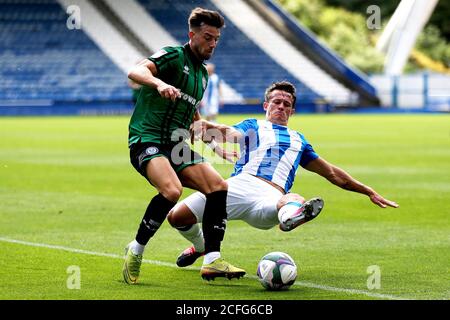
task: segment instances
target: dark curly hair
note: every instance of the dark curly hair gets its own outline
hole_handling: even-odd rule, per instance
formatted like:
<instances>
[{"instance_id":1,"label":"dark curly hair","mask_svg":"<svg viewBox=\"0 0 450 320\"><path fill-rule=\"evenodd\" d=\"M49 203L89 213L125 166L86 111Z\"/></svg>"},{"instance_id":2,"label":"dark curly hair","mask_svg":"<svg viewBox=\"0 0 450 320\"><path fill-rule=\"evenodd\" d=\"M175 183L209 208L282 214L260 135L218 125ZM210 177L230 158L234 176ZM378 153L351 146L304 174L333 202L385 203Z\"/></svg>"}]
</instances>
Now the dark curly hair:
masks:
<instances>
[{"instance_id":1,"label":"dark curly hair","mask_svg":"<svg viewBox=\"0 0 450 320\"><path fill-rule=\"evenodd\" d=\"M198 7L191 11L188 21L189 25L189 29L197 28L204 24L212 26L220 29L224 26L225 22L223 16L219 12L205 9Z\"/></svg>"}]
</instances>

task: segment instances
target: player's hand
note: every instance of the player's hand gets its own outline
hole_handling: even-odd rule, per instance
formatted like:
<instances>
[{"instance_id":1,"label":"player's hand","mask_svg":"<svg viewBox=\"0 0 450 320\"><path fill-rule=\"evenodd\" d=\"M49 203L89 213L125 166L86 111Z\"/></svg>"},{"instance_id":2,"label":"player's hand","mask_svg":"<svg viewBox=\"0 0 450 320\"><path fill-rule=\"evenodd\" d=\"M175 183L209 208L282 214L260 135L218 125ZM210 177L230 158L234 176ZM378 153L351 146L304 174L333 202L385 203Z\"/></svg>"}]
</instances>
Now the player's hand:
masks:
<instances>
[{"instance_id":1,"label":"player's hand","mask_svg":"<svg viewBox=\"0 0 450 320\"><path fill-rule=\"evenodd\" d=\"M158 91L161 96L161 97L172 100L174 102L176 99L181 97L181 93L180 90L172 86L165 83L161 83L157 88Z\"/></svg>"},{"instance_id":2,"label":"player's hand","mask_svg":"<svg viewBox=\"0 0 450 320\"><path fill-rule=\"evenodd\" d=\"M201 119L202 120L195 121L190 125L191 143L192 144L194 144L194 141L202 140L205 132L206 132L206 127L205 120Z\"/></svg>"},{"instance_id":3,"label":"player's hand","mask_svg":"<svg viewBox=\"0 0 450 320\"><path fill-rule=\"evenodd\" d=\"M370 200L375 204L382 208L386 208L387 206L395 208L398 208L399 206L398 204L392 201L385 199L381 196L380 195L375 193L376 194L374 194L370 196Z\"/></svg>"}]
</instances>

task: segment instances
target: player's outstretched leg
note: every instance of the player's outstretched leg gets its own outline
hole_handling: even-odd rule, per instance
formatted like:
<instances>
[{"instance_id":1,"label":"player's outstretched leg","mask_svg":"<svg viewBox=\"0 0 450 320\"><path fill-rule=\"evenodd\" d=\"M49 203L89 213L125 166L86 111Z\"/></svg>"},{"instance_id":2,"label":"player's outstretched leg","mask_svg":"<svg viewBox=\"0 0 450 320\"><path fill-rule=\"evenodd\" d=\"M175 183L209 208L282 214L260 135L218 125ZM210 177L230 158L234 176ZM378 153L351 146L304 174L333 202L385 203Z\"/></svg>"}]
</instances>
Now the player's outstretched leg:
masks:
<instances>
[{"instance_id":1,"label":"player's outstretched leg","mask_svg":"<svg viewBox=\"0 0 450 320\"><path fill-rule=\"evenodd\" d=\"M318 198L313 198L307 201L302 204L299 202L289 202L285 205L279 210L278 215L280 222L279 228L283 231L290 231L303 224L317 217L323 208L324 202L322 199L317 197Z\"/></svg>"}]
</instances>

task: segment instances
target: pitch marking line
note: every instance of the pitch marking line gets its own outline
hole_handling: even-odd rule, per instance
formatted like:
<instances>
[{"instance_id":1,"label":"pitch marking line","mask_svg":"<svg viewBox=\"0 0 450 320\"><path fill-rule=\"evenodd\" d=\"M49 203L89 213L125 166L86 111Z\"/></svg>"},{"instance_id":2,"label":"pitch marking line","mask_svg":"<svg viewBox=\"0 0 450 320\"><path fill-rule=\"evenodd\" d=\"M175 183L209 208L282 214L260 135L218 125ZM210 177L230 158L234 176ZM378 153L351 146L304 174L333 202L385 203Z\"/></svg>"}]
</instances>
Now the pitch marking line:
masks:
<instances>
[{"instance_id":1,"label":"pitch marking line","mask_svg":"<svg viewBox=\"0 0 450 320\"><path fill-rule=\"evenodd\" d=\"M392 300L409 300L411 299L398 296L376 293L362 290L342 288L316 284L310 282L300 281L296 281L294 285L328 291L344 293L352 295L363 295L374 298ZM28 246L45 248L89 255L106 257L118 259L123 259L123 256L116 254L103 253L73 248L62 246L31 242L1 237L0 236L0 241ZM143 259L142 262L150 264L175 268L179 268L176 264L154 260ZM182 269L199 270L199 267L186 267ZM247 275L248 278L257 279L257 276Z\"/></svg>"}]
</instances>

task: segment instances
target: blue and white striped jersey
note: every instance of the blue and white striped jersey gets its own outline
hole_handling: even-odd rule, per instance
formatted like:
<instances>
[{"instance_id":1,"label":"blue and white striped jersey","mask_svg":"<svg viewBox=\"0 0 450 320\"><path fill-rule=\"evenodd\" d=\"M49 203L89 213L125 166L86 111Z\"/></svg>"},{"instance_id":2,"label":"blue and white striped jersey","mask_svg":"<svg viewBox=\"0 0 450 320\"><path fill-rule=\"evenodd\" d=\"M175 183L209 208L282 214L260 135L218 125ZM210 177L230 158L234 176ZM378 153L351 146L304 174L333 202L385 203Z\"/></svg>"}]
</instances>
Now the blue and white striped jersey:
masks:
<instances>
[{"instance_id":1,"label":"blue and white striped jersey","mask_svg":"<svg viewBox=\"0 0 450 320\"><path fill-rule=\"evenodd\" d=\"M299 164L303 167L313 160L319 157L302 134L287 127L275 124L265 120L247 119L233 126L243 133L243 138L239 141L241 153L239 160L236 162L232 176L242 173L247 173L252 175L261 177L276 184L281 187L287 192L291 189Z\"/></svg>"}]
</instances>

